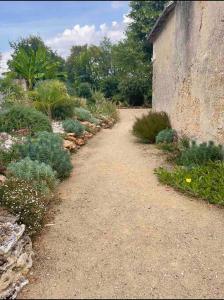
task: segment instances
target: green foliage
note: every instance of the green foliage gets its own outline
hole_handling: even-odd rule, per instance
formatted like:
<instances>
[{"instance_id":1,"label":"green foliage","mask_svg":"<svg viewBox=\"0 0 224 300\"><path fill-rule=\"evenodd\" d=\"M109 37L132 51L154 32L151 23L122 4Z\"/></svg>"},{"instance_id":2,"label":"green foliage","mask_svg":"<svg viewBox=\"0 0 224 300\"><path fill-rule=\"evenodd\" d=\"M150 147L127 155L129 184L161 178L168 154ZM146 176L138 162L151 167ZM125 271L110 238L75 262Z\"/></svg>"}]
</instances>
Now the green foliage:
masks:
<instances>
[{"instance_id":1,"label":"green foliage","mask_svg":"<svg viewBox=\"0 0 224 300\"><path fill-rule=\"evenodd\" d=\"M85 127L77 120L70 119L66 119L62 124L65 131L69 133L75 133L75 135L80 136L84 133Z\"/></svg>"},{"instance_id":2,"label":"green foliage","mask_svg":"<svg viewBox=\"0 0 224 300\"><path fill-rule=\"evenodd\" d=\"M108 100L106 100L101 92L95 92L93 95L94 100L94 104L89 105L89 108L92 113L93 114L97 117L100 118L101 116L108 117L115 119L117 121L119 118L118 110L117 109L116 104Z\"/></svg>"},{"instance_id":3,"label":"green foliage","mask_svg":"<svg viewBox=\"0 0 224 300\"><path fill-rule=\"evenodd\" d=\"M67 91L66 85L62 82L58 80L47 80L42 82L41 82L36 86L34 95L36 100L34 103L36 108L46 114L51 118L60 119L64 119L67 117L72 117L74 104L68 94Z\"/></svg>"},{"instance_id":4,"label":"green foliage","mask_svg":"<svg viewBox=\"0 0 224 300\"><path fill-rule=\"evenodd\" d=\"M14 130L16 130L24 128L28 128L32 134L39 131L50 131L52 130L51 125L48 119L45 115L33 108L20 105L14 105L7 110L1 113L0 118L0 131L5 132L11 132Z\"/></svg>"},{"instance_id":5,"label":"green foliage","mask_svg":"<svg viewBox=\"0 0 224 300\"><path fill-rule=\"evenodd\" d=\"M198 145L194 142L192 142L191 146L188 148L183 149L181 153L179 158L177 159L177 163L183 165L187 166L196 165L200 165L205 164L209 161L223 160L224 154L223 149L221 145L217 146L211 141L208 143L202 143Z\"/></svg>"},{"instance_id":6,"label":"green foliage","mask_svg":"<svg viewBox=\"0 0 224 300\"><path fill-rule=\"evenodd\" d=\"M21 145L19 149L21 154L22 158L28 157L32 160L36 160L44 163L51 166L53 170L57 171L57 177L61 178L61 179L69 176L71 172L72 168L71 160L70 155L63 147L63 139L57 134L45 132L40 132L33 138L29 138L25 144Z\"/></svg>"},{"instance_id":7,"label":"green foliage","mask_svg":"<svg viewBox=\"0 0 224 300\"><path fill-rule=\"evenodd\" d=\"M101 80L100 85L100 89L103 93L106 98L111 98L119 92L118 86L119 82L117 77L114 75L106 77L105 78Z\"/></svg>"},{"instance_id":8,"label":"green foliage","mask_svg":"<svg viewBox=\"0 0 224 300\"><path fill-rule=\"evenodd\" d=\"M28 157L17 162L13 162L8 165L7 171L9 175L20 179L31 183L35 188L37 190L45 194L47 194L56 187L57 180L56 179L56 172L52 170L52 168L44 163L40 163L39 161L34 161L32 160Z\"/></svg>"},{"instance_id":9,"label":"green foliage","mask_svg":"<svg viewBox=\"0 0 224 300\"><path fill-rule=\"evenodd\" d=\"M9 149L2 149L0 146L0 168L6 168L10 162L18 160L20 157L19 153L18 146L19 145L15 144Z\"/></svg>"},{"instance_id":10,"label":"green foliage","mask_svg":"<svg viewBox=\"0 0 224 300\"><path fill-rule=\"evenodd\" d=\"M126 99L130 106L140 106L144 104L145 96L147 93L149 87L148 78L142 77L137 75L136 77L136 75L132 77L127 77L122 80L121 81L119 85L119 89L124 99Z\"/></svg>"},{"instance_id":11,"label":"green foliage","mask_svg":"<svg viewBox=\"0 0 224 300\"><path fill-rule=\"evenodd\" d=\"M92 93L90 85L88 82L83 82L79 84L77 90L77 95L80 97L87 98L85 99L90 99L92 97Z\"/></svg>"},{"instance_id":12,"label":"green foliage","mask_svg":"<svg viewBox=\"0 0 224 300\"><path fill-rule=\"evenodd\" d=\"M14 102L15 101L22 100L25 96L25 94L23 88L18 84L14 82L11 78L7 77L0 79L0 93L2 93L3 94L5 99L8 101Z\"/></svg>"},{"instance_id":13,"label":"green foliage","mask_svg":"<svg viewBox=\"0 0 224 300\"><path fill-rule=\"evenodd\" d=\"M71 100L67 100L63 99L58 101L53 104L51 110L52 118L58 120L63 120L65 119L73 116L73 110L75 106L75 103Z\"/></svg>"},{"instance_id":14,"label":"green foliage","mask_svg":"<svg viewBox=\"0 0 224 300\"><path fill-rule=\"evenodd\" d=\"M16 78L24 78L30 91L34 86L37 81L45 79L49 79L64 76L63 71L63 59L59 57L51 50L44 44L40 37L35 36L31 36L16 42L11 42L10 45L14 51L12 55L12 59L8 63L11 74L14 74Z\"/></svg>"},{"instance_id":15,"label":"green foliage","mask_svg":"<svg viewBox=\"0 0 224 300\"><path fill-rule=\"evenodd\" d=\"M150 111L147 115L144 115L140 118L136 118L136 120L133 126L133 134L144 142L153 143L154 143L157 135L161 130L171 127L169 119L166 113L164 112L154 112Z\"/></svg>"},{"instance_id":16,"label":"green foliage","mask_svg":"<svg viewBox=\"0 0 224 300\"><path fill-rule=\"evenodd\" d=\"M177 145L174 143L168 143L164 142L166 143L161 143L157 144L157 147L162 150L166 152L174 154L174 155L177 153L175 153L177 150ZM169 159L171 158L170 156ZM173 159L173 155L172 156Z\"/></svg>"},{"instance_id":17,"label":"green foliage","mask_svg":"<svg viewBox=\"0 0 224 300\"><path fill-rule=\"evenodd\" d=\"M181 191L185 192L193 196L196 196L207 200L211 203L214 203L224 205L224 163L212 162L205 165L200 166L196 166L192 168L176 167L172 173L163 168L159 168L155 171L158 177L161 182L172 186L176 188Z\"/></svg>"},{"instance_id":18,"label":"green foliage","mask_svg":"<svg viewBox=\"0 0 224 300\"><path fill-rule=\"evenodd\" d=\"M160 131L156 137L156 142L157 144L162 143L171 143L173 142L176 135L176 131L170 128L166 128L168 129L163 129L165 130Z\"/></svg>"},{"instance_id":19,"label":"green foliage","mask_svg":"<svg viewBox=\"0 0 224 300\"><path fill-rule=\"evenodd\" d=\"M46 206L48 199L44 195L40 193L29 183L25 181L21 180L17 178L9 178L0 188L0 193L2 196L0 200L1 206L7 209L11 213L18 216L19 218L18 222L26 225L26 229L28 233L32 235L36 233L41 229L43 222L43 218L46 211Z\"/></svg>"},{"instance_id":20,"label":"green foliage","mask_svg":"<svg viewBox=\"0 0 224 300\"><path fill-rule=\"evenodd\" d=\"M130 11L128 15L133 21L128 25L127 31L127 35L129 39L131 39L141 46L143 52L149 60L152 53L152 46L147 41L147 35L151 30L156 21L163 9L167 1L130 1Z\"/></svg>"},{"instance_id":21,"label":"green foliage","mask_svg":"<svg viewBox=\"0 0 224 300\"><path fill-rule=\"evenodd\" d=\"M77 118L78 120L83 121L90 121L92 117L92 115L90 111L80 107L81 108L76 107L74 110L74 114Z\"/></svg>"}]
</instances>

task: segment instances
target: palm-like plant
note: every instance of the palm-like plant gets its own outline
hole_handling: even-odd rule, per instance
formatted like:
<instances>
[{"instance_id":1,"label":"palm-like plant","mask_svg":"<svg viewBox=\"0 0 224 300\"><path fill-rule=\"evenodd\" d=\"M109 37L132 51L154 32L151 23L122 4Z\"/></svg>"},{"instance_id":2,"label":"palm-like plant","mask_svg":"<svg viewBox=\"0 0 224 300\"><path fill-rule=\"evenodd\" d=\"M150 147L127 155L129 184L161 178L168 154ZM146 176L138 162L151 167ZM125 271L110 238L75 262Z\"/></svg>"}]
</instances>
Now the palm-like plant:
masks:
<instances>
[{"instance_id":1,"label":"palm-like plant","mask_svg":"<svg viewBox=\"0 0 224 300\"><path fill-rule=\"evenodd\" d=\"M47 59L47 54L46 50L42 47L38 47L36 51L34 49L30 48L25 51L22 47L19 50L10 62L10 67L13 72L19 77L25 79L27 84L28 89L31 90L36 82L38 80L46 78L51 78L56 70L59 62L54 62L51 60Z\"/></svg>"}]
</instances>

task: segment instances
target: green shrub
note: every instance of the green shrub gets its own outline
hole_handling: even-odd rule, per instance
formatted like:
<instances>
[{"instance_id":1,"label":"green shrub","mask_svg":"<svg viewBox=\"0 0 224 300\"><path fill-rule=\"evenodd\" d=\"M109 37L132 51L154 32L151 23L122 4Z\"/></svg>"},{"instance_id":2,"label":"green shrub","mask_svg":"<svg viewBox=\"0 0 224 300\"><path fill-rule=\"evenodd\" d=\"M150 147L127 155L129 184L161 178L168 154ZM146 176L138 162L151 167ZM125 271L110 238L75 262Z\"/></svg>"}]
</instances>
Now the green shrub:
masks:
<instances>
[{"instance_id":1,"label":"green shrub","mask_svg":"<svg viewBox=\"0 0 224 300\"><path fill-rule=\"evenodd\" d=\"M133 134L144 142L153 143L154 143L157 135L161 130L171 127L169 119L166 113L164 112L150 112L146 115L144 115L140 118L136 118L136 120L133 126Z\"/></svg>"},{"instance_id":2,"label":"green shrub","mask_svg":"<svg viewBox=\"0 0 224 300\"><path fill-rule=\"evenodd\" d=\"M2 167L6 168L10 162L15 161L21 158L19 153L18 146L19 145L15 144L9 149L2 149L0 146L0 167Z\"/></svg>"},{"instance_id":3,"label":"green shrub","mask_svg":"<svg viewBox=\"0 0 224 300\"><path fill-rule=\"evenodd\" d=\"M92 115L90 111L80 107L79 109L78 107L74 109L74 114L77 118L78 120L83 121L90 121L92 117Z\"/></svg>"},{"instance_id":4,"label":"green shrub","mask_svg":"<svg viewBox=\"0 0 224 300\"><path fill-rule=\"evenodd\" d=\"M41 111L48 115L50 118L63 119L67 117L71 117L72 110L71 107L73 108L73 104L68 94L67 89L65 83L58 80L47 80L37 84L35 88L35 99L34 103L36 108Z\"/></svg>"},{"instance_id":5,"label":"green shrub","mask_svg":"<svg viewBox=\"0 0 224 300\"><path fill-rule=\"evenodd\" d=\"M52 168L44 163L40 163L39 161L34 161L27 157L27 158L24 159L17 162L13 162L9 164L7 169L8 173L12 176L31 183L37 190L45 194L47 194L56 187L57 182L56 177L56 172L52 170Z\"/></svg>"},{"instance_id":6,"label":"green shrub","mask_svg":"<svg viewBox=\"0 0 224 300\"><path fill-rule=\"evenodd\" d=\"M156 142L157 144L162 143L171 143L173 142L176 135L176 131L170 128L166 128L168 129L163 129L165 130L160 131L156 137Z\"/></svg>"},{"instance_id":7,"label":"green shrub","mask_svg":"<svg viewBox=\"0 0 224 300\"><path fill-rule=\"evenodd\" d=\"M187 166L196 165L206 164L209 161L223 160L223 149L221 145L217 146L211 141L208 143L202 143L198 145L194 142L192 142L191 146L188 148L183 148L179 158L177 159L177 163L183 165Z\"/></svg>"},{"instance_id":8,"label":"green shrub","mask_svg":"<svg viewBox=\"0 0 224 300\"><path fill-rule=\"evenodd\" d=\"M21 180L17 178L9 178L0 188L0 193L2 196L0 199L1 206L7 209L11 213L19 217L18 222L26 225L26 229L28 233L32 235L36 233L41 229L44 215L46 211L46 207L48 200L44 195L40 193L29 183L25 181Z\"/></svg>"},{"instance_id":9,"label":"green shrub","mask_svg":"<svg viewBox=\"0 0 224 300\"><path fill-rule=\"evenodd\" d=\"M64 119L73 117L73 110L75 106L75 103L71 100L61 100L59 101L58 101L53 104L52 105L51 114L52 112L52 118L58 120L64 120Z\"/></svg>"},{"instance_id":10,"label":"green shrub","mask_svg":"<svg viewBox=\"0 0 224 300\"><path fill-rule=\"evenodd\" d=\"M52 131L51 125L48 118L43 114L35 109L30 107L15 105L10 108L2 113L1 112L0 119L0 131L4 132L11 132L14 130L16 130L24 128L28 128L32 134L39 131Z\"/></svg>"},{"instance_id":11,"label":"green shrub","mask_svg":"<svg viewBox=\"0 0 224 300\"><path fill-rule=\"evenodd\" d=\"M70 119L66 119L62 124L65 131L70 133L74 133L75 135L80 136L84 133L85 127L77 120Z\"/></svg>"},{"instance_id":12,"label":"green shrub","mask_svg":"<svg viewBox=\"0 0 224 300\"><path fill-rule=\"evenodd\" d=\"M157 147L162 150L166 152L173 153L176 151L177 151L177 145L174 143L161 143L157 144Z\"/></svg>"},{"instance_id":13,"label":"green shrub","mask_svg":"<svg viewBox=\"0 0 224 300\"><path fill-rule=\"evenodd\" d=\"M18 84L14 82L11 78L6 77L0 79L0 93L2 93L7 101L11 101L12 102L24 99L25 95L25 93L22 87Z\"/></svg>"},{"instance_id":14,"label":"green shrub","mask_svg":"<svg viewBox=\"0 0 224 300\"><path fill-rule=\"evenodd\" d=\"M57 176L60 178L64 178L69 176L71 172L72 168L71 159L70 155L67 150L64 150L63 145L63 139L57 134L45 132L38 133L34 138L29 138L26 143L20 146L20 153L23 158L28 157L32 160L36 160L44 163L51 166L53 170L57 171Z\"/></svg>"},{"instance_id":15,"label":"green shrub","mask_svg":"<svg viewBox=\"0 0 224 300\"><path fill-rule=\"evenodd\" d=\"M85 99L90 99L92 97L92 93L91 88L89 83L85 82L81 83L80 83L77 89L77 95L80 97L87 98Z\"/></svg>"},{"instance_id":16,"label":"green shrub","mask_svg":"<svg viewBox=\"0 0 224 300\"><path fill-rule=\"evenodd\" d=\"M148 95L149 86L147 77L143 76L139 76L139 74L134 74L134 76L128 77L123 78L120 82L119 85L119 90L124 99L126 99L131 106L142 106L144 103L147 93Z\"/></svg>"},{"instance_id":17,"label":"green shrub","mask_svg":"<svg viewBox=\"0 0 224 300\"><path fill-rule=\"evenodd\" d=\"M176 167L173 172L169 172L169 171L163 168L159 168L155 171L158 176L159 180L163 183L170 185L176 188L181 191L188 193L193 196L196 196L207 200L211 203L214 203L224 205L224 163L213 162L206 165L198 166L191 168L180 167Z\"/></svg>"},{"instance_id":18,"label":"green shrub","mask_svg":"<svg viewBox=\"0 0 224 300\"><path fill-rule=\"evenodd\" d=\"M100 118L102 116L112 118L116 120L116 122L119 118L118 110L117 109L116 104L110 101L105 99L102 93L99 92L95 92L93 95L94 100L94 104L90 104L89 107L90 110L96 117Z\"/></svg>"},{"instance_id":19,"label":"green shrub","mask_svg":"<svg viewBox=\"0 0 224 300\"><path fill-rule=\"evenodd\" d=\"M110 98L114 96L114 95L118 93L118 87L119 81L117 77L112 75L113 76L109 76L101 80L100 84L100 88L106 98Z\"/></svg>"}]
</instances>

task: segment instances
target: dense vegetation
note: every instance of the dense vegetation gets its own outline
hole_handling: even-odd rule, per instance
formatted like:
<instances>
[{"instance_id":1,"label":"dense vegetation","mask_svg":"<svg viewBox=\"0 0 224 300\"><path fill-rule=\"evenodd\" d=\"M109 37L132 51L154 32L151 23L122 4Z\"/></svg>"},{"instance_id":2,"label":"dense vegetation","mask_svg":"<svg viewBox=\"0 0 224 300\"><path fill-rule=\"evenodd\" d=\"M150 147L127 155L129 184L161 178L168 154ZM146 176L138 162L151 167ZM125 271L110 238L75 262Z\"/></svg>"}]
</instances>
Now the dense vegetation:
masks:
<instances>
[{"instance_id":1,"label":"dense vegetation","mask_svg":"<svg viewBox=\"0 0 224 300\"><path fill-rule=\"evenodd\" d=\"M9 72L7 74L8 78L25 79L27 87L30 91L34 89L42 96L47 85L43 87L38 87L38 82L48 79L59 79L65 82L70 95L87 98L90 102L92 100L94 91L101 91L106 99L127 105L139 105L151 103L151 98L152 66L151 62L152 52L152 47L147 40L147 36L155 22L165 5L165 1L130 1L130 12L128 16L132 20L126 30L126 35L124 39L116 44L112 44L110 40L105 37L99 45L78 45L71 47L70 54L65 60L45 45L44 41L39 36L30 36L15 42L10 42L12 53L12 59L8 61ZM47 107L43 105L41 97L38 97L38 109L46 110L52 114L52 107L51 99L49 99ZM55 107L55 113L58 118L58 109ZM61 106L64 100L60 99Z\"/></svg>"}]
</instances>

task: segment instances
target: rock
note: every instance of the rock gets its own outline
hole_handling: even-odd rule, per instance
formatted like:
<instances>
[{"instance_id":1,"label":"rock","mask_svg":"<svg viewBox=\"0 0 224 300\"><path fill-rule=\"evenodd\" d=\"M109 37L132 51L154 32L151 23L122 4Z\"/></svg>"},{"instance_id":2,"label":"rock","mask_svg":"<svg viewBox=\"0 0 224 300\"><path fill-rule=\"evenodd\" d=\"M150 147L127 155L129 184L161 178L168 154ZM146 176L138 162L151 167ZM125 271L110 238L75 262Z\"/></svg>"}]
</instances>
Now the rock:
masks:
<instances>
[{"instance_id":1,"label":"rock","mask_svg":"<svg viewBox=\"0 0 224 300\"><path fill-rule=\"evenodd\" d=\"M61 133L63 134L65 132L62 125L62 122L58 121L53 121L51 125L52 125L52 129L54 133Z\"/></svg>"},{"instance_id":2,"label":"rock","mask_svg":"<svg viewBox=\"0 0 224 300\"><path fill-rule=\"evenodd\" d=\"M0 175L0 185L4 183L6 180L6 176L2 175Z\"/></svg>"},{"instance_id":3,"label":"rock","mask_svg":"<svg viewBox=\"0 0 224 300\"><path fill-rule=\"evenodd\" d=\"M68 134L65 138L65 140L70 140L68 141L76 142L76 138L74 136L70 136Z\"/></svg>"},{"instance_id":4,"label":"rock","mask_svg":"<svg viewBox=\"0 0 224 300\"><path fill-rule=\"evenodd\" d=\"M21 224L23 225L12 224L8 222L6 223L0 224L0 255L4 255L8 253L17 242L23 234L25 229L25 225Z\"/></svg>"},{"instance_id":5,"label":"rock","mask_svg":"<svg viewBox=\"0 0 224 300\"><path fill-rule=\"evenodd\" d=\"M75 133L67 133L67 136L74 137L76 136Z\"/></svg>"},{"instance_id":6,"label":"rock","mask_svg":"<svg viewBox=\"0 0 224 300\"><path fill-rule=\"evenodd\" d=\"M33 255L31 239L24 233L25 229L25 225L19 225L16 223L5 222L7 223L0 223L0 299L15 299L18 293L22 288L22 287L28 283L28 280L24 277L32 266L32 255Z\"/></svg>"},{"instance_id":7,"label":"rock","mask_svg":"<svg viewBox=\"0 0 224 300\"><path fill-rule=\"evenodd\" d=\"M76 145L81 146L85 144L85 141L83 139L79 138L77 138L76 141Z\"/></svg>"},{"instance_id":8,"label":"rock","mask_svg":"<svg viewBox=\"0 0 224 300\"><path fill-rule=\"evenodd\" d=\"M89 132L86 131L84 134L84 138L85 136L88 140L89 139L93 137L93 134Z\"/></svg>"},{"instance_id":9,"label":"rock","mask_svg":"<svg viewBox=\"0 0 224 300\"><path fill-rule=\"evenodd\" d=\"M72 142L74 141L66 140L64 140L63 145L65 149L67 149L72 152L76 150L77 146L76 148L76 141Z\"/></svg>"}]
</instances>

